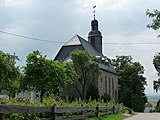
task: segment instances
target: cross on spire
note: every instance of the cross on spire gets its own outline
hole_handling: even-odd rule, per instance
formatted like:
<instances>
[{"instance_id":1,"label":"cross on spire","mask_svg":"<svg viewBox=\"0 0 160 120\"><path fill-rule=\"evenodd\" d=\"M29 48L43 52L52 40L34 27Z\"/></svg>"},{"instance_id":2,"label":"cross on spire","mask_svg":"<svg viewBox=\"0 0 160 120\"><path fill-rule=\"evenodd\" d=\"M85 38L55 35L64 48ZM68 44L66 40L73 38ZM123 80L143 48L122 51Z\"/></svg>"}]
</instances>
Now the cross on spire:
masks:
<instances>
[{"instance_id":1,"label":"cross on spire","mask_svg":"<svg viewBox=\"0 0 160 120\"><path fill-rule=\"evenodd\" d=\"M95 17L96 9L95 11L96 6L97 5L93 6L93 9L94 19L95 21Z\"/></svg>"}]
</instances>

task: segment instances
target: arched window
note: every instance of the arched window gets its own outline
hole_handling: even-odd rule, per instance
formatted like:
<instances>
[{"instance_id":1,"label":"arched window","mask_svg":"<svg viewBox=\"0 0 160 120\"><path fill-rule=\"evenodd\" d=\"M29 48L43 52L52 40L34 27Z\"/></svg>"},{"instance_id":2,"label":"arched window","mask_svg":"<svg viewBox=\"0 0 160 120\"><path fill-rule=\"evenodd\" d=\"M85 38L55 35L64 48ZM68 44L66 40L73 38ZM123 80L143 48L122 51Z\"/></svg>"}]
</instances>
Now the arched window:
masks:
<instances>
[{"instance_id":1,"label":"arched window","mask_svg":"<svg viewBox=\"0 0 160 120\"><path fill-rule=\"evenodd\" d=\"M108 88L107 83L107 77L105 75L105 92L107 93L108 92L107 89Z\"/></svg>"},{"instance_id":2,"label":"arched window","mask_svg":"<svg viewBox=\"0 0 160 120\"><path fill-rule=\"evenodd\" d=\"M103 83L103 79L101 77L101 83Z\"/></svg>"},{"instance_id":3,"label":"arched window","mask_svg":"<svg viewBox=\"0 0 160 120\"><path fill-rule=\"evenodd\" d=\"M114 96L114 79L112 77L112 96Z\"/></svg>"},{"instance_id":4,"label":"arched window","mask_svg":"<svg viewBox=\"0 0 160 120\"><path fill-rule=\"evenodd\" d=\"M109 76L109 94L111 97L111 80Z\"/></svg>"}]
</instances>

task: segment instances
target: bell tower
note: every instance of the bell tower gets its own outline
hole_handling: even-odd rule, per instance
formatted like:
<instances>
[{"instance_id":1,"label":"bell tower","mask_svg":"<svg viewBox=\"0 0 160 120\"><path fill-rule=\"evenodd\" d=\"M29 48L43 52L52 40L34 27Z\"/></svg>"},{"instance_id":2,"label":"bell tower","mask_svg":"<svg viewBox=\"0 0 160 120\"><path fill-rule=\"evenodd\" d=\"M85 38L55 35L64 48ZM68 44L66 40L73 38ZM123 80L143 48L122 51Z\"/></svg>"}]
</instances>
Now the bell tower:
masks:
<instances>
[{"instance_id":1,"label":"bell tower","mask_svg":"<svg viewBox=\"0 0 160 120\"><path fill-rule=\"evenodd\" d=\"M91 22L91 30L88 34L88 42L90 42L96 50L100 53L102 53L102 35L100 31L98 29L98 22L95 18L95 13L96 11L95 10L96 6L93 6L94 12L93 10L94 16L94 18Z\"/></svg>"}]
</instances>

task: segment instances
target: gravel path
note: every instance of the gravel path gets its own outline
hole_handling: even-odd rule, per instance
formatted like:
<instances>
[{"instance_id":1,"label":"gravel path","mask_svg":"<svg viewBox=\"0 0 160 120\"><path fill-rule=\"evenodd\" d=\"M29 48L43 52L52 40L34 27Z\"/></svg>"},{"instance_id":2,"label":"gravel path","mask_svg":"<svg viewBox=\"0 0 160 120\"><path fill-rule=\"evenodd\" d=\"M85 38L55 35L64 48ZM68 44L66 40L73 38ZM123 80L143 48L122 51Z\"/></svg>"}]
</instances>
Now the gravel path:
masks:
<instances>
[{"instance_id":1,"label":"gravel path","mask_svg":"<svg viewBox=\"0 0 160 120\"><path fill-rule=\"evenodd\" d=\"M128 118L124 119L125 120L160 120L160 113L138 113L138 114Z\"/></svg>"}]
</instances>

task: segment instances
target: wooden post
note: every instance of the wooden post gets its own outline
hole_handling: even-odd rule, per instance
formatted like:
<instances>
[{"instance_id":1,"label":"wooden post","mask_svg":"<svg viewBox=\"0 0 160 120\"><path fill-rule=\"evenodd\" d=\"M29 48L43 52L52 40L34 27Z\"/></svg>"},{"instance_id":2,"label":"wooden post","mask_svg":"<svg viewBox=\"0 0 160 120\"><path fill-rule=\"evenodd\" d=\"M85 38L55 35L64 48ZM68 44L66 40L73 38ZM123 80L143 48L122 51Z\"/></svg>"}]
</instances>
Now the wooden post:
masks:
<instances>
[{"instance_id":1,"label":"wooden post","mask_svg":"<svg viewBox=\"0 0 160 120\"><path fill-rule=\"evenodd\" d=\"M81 115L83 115L83 113L85 112L81 111ZM83 107L83 104L81 104L81 107Z\"/></svg>"},{"instance_id":2,"label":"wooden post","mask_svg":"<svg viewBox=\"0 0 160 120\"><path fill-rule=\"evenodd\" d=\"M120 111L120 105L118 103L118 114Z\"/></svg>"},{"instance_id":3,"label":"wooden post","mask_svg":"<svg viewBox=\"0 0 160 120\"><path fill-rule=\"evenodd\" d=\"M107 104L106 106L106 110L107 114L109 114L109 110Z\"/></svg>"},{"instance_id":4,"label":"wooden post","mask_svg":"<svg viewBox=\"0 0 160 120\"><path fill-rule=\"evenodd\" d=\"M98 119L99 115L99 106L97 104L96 109L96 116Z\"/></svg>"},{"instance_id":5,"label":"wooden post","mask_svg":"<svg viewBox=\"0 0 160 120\"><path fill-rule=\"evenodd\" d=\"M84 110L83 109L80 113L82 116L84 114ZM82 109L83 108L83 104L81 104ZM85 120L85 118L81 119L84 120Z\"/></svg>"},{"instance_id":6,"label":"wooden post","mask_svg":"<svg viewBox=\"0 0 160 120\"><path fill-rule=\"evenodd\" d=\"M107 106L107 113L110 114L110 106Z\"/></svg>"},{"instance_id":7,"label":"wooden post","mask_svg":"<svg viewBox=\"0 0 160 120\"><path fill-rule=\"evenodd\" d=\"M112 110L114 115L115 113L115 106L114 105Z\"/></svg>"},{"instance_id":8,"label":"wooden post","mask_svg":"<svg viewBox=\"0 0 160 120\"><path fill-rule=\"evenodd\" d=\"M52 108L52 112L53 116L52 116L51 120L56 120L56 116L55 109L56 106L54 105Z\"/></svg>"},{"instance_id":9,"label":"wooden post","mask_svg":"<svg viewBox=\"0 0 160 120\"><path fill-rule=\"evenodd\" d=\"M4 120L5 114L4 113L0 113L0 120Z\"/></svg>"}]
</instances>

